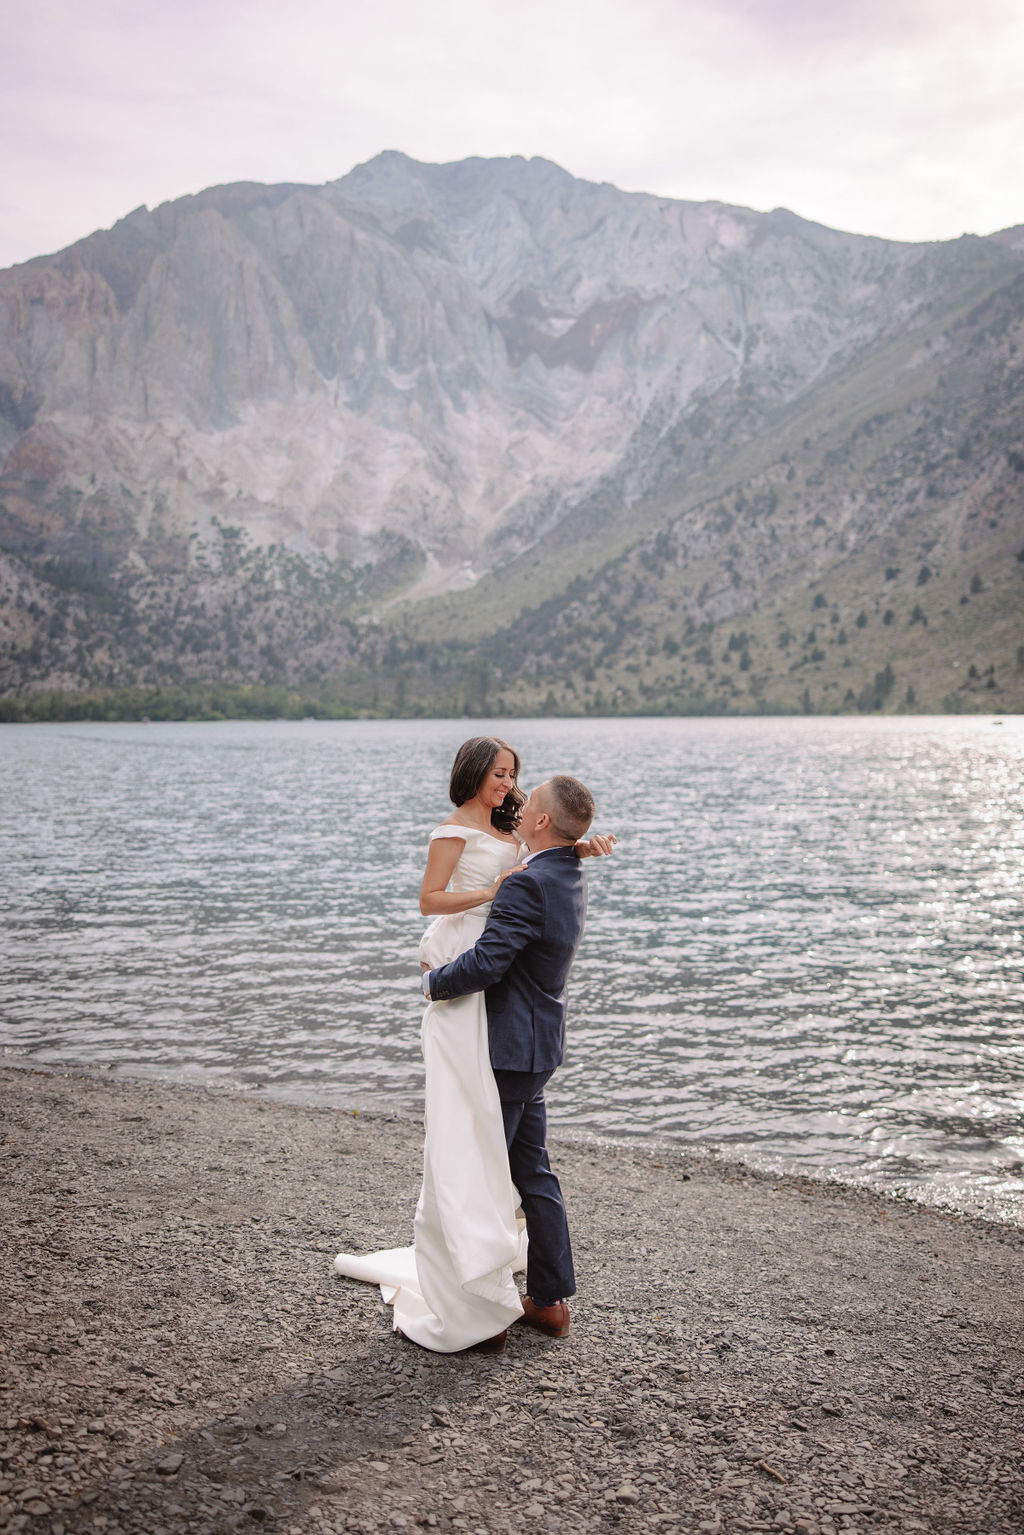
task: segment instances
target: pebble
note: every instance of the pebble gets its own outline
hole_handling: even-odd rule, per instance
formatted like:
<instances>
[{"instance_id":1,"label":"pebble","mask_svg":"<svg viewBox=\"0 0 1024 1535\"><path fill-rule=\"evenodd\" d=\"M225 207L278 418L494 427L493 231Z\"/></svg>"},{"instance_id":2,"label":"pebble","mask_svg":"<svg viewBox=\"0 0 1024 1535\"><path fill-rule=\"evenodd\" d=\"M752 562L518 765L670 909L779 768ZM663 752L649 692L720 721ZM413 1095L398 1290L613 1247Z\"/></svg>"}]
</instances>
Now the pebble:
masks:
<instances>
[{"instance_id":1,"label":"pebble","mask_svg":"<svg viewBox=\"0 0 1024 1535\"><path fill-rule=\"evenodd\" d=\"M628 1505L637 1504L640 1500L640 1494L637 1488L628 1484L622 1484L612 1495L615 1501Z\"/></svg>"}]
</instances>

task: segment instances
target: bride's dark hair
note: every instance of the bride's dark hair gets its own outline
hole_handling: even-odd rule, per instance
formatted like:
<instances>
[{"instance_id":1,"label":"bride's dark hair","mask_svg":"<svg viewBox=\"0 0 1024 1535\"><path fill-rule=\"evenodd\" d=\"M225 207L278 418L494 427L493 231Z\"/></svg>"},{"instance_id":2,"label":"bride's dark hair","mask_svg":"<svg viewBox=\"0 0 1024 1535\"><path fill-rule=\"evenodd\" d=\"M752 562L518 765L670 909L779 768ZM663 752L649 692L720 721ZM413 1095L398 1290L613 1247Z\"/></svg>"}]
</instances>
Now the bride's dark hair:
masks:
<instances>
[{"instance_id":1,"label":"bride's dark hair","mask_svg":"<svg viewBox=\"0 0 1024 1535\"><path fill-rule=\"evenodd\" d=\"M500 751L507 751L512 755L514 762L513 783L502 804L491 812L491 824L498 830L506 833L515 831L519 825L522 807L526 801L526 794L519 788L518 779L521 767L520 758L511 745L502 739L484 736L472 738L459 747L452 769L449 790L450 799L457 807L474 798Z\"/></svg>"}]
</instances>

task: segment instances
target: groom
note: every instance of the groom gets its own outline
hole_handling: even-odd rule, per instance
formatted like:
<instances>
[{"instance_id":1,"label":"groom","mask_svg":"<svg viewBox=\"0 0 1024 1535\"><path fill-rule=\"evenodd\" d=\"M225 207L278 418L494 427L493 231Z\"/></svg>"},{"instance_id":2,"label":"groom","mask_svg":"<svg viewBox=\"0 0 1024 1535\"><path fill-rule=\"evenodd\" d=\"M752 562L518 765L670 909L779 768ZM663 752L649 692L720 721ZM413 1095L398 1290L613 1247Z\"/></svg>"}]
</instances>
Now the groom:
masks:
<instances>
[{"instance_id":1,"label":"groom","mask_svg":"<svg viewBox=\"0 0 1024 1535\"><path fill-rule=\"evenodd\" d=\"M586 834L594 815L594 800L582 783L569 775L557 775L534 789L522 811L519 833L530 849L525 869L506 878L496 892L484 931L473 948L423 976L423 991L433 1001L443 1001L484 989L488 1024L490 1055L502 1109L511 1172L526 1218L528 1241L527 1293L523 1298L525 1320L553 1338L567 1335L570 1324L567 1300L576 1290L566 1213L558 1179L550 1168L546 1147L545 1084L564 1057L567 978L582 934L586 907L586 879L573 845Z\"/></svg>"}]
</instances>

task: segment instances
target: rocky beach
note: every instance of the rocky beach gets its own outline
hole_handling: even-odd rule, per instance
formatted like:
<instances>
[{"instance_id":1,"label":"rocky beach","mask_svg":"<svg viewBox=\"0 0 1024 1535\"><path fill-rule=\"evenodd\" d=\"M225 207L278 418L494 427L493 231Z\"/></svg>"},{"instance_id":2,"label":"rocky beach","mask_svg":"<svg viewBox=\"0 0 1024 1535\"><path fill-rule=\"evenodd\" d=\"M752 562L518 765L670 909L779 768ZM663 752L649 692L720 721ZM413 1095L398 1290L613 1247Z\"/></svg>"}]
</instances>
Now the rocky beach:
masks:
<instances>
[{"instance_id":1,"label":"rocky beach","mask_svg":"<svg viewBox=\"0 0 1024 1535\"><path fill-rule=\"evenodd\" d=\"M559 1138L552 1143L574 1230L579 1284L570 1337L557 1343L519 1325L502 1357L427 1355L394 1333L376 1290L334 1276L331 1256L410 1240L423 1128L413 1121L156 1083L3 1066L3 1379L0 1406L0 1529L52 1535L206 1535L262 1529L286 1535L426 1529L508 1535L522 1531L777 1531L813 1535L922 1531L1018 1535L1023 1523L1020 1230L824 1182L767 1176L680 1148Z\"/></svg>"}]
</instances>

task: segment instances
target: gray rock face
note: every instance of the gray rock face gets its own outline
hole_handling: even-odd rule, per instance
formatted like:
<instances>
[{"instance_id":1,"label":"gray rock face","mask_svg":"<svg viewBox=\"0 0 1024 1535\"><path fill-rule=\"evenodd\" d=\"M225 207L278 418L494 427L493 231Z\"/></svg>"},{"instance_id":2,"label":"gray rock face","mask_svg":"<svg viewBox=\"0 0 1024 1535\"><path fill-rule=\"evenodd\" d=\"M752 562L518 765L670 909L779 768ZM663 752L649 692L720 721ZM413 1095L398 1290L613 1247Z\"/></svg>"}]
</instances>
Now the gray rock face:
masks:
<instances>
[{"instance_id":1,"label":"gray rock face","mask_svg":"<svg viewBox=\"0 0 1024 1535\"><path fill-rule=\"evenodd\" d=\"M542 534L611 475L626 505L651 489L673 432L723 401L791 402L831 368L905 323L975 264L1011 251L979 240L917 247L833 232L780 210L764 215L715 203L687 204L579 181L545 160L474 160L432 167L389 151L325 187L232 185L130 215L109 231L0 274L0 487L15 530L55 548L114 540L156 563L218 519L263 543L360 563L374 560L399 537L413 544L423 592L466 583Z\"/></svg>"}]
</instances>

